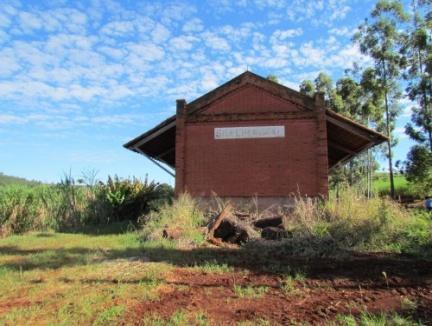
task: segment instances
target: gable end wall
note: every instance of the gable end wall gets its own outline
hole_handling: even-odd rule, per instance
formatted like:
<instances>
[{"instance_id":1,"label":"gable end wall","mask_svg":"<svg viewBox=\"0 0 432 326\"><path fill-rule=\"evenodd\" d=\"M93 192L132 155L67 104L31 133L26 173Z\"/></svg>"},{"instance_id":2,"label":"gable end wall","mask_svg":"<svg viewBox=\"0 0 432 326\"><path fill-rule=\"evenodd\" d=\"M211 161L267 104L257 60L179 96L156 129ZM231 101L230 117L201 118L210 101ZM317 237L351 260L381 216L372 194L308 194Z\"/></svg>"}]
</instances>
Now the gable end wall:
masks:
<instances>
[{"instance_id":1,"label":"gable end wall","mask_svg":"<svg viewBox=\"0 0 432 326\"><path fill-rule=\"evenodd\" d=\"M196 197L210 197L213 192L222 197L250 197L256 195L263 197L284 197L299 193L310 196L325 195L327 184L327 169L323 160L324 151L316 149L327 141L323 137L324 131L318 112L309 112L309 117L304 117L304 112L293 104L253 87L248 86L213 103L201 112L197 112L192 115L187 115L184 122L182 136L178 138L177 146L183 147L182 162L178 162L181 174L181 185L176 181L176 192L187 191ZM230 139L218 140L214 139L214 128L221 127L264 126L276 126L285 125L285 138L251 139ZM281 119L273 112L290 112L289 117ZM252 113L261 113L255 118L250 118ZM212 119L212 116L217 114L223 118ZM243 114L247 119L237 120ZM201 118L196 120L198 114Z\"/></svg>"}]
</instances>

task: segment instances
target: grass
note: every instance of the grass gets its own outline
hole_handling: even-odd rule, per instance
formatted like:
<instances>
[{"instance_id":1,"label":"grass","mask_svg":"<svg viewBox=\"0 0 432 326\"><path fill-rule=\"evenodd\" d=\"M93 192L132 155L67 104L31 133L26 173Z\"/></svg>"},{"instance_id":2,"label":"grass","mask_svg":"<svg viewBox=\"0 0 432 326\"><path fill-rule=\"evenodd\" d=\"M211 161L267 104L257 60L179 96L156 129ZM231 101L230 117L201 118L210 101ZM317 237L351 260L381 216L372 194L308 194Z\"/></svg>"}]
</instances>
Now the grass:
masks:
<instances>
[{"instance_id":1,"label":"grass","mask_svg":"<svg viewBox=\"0 0 432 326\"><path fill-rule=\"evenodd\" d=\"M234 292L238 297L243 298L253 299L257 298L261 298L268 292L269 288L266 286L256 286L258 287L250 286L246 286L234 285Z\"/></svg>"},{"instance_id":2,"label":"grass","mask_svg":"<svg viewBox=\"0 0 432 326\"><path fill-rule=\"evenodd\" d=\"M408 317L404 317L396 313L386 313L374 314L363 312L359 316L349 315L340 315L336 317L336 321L328 324L332 325L349 326L385 326L390 325L399 326L418 326L422 324L414 321Z\"/></svg>"},{"instance_id":3,"label":"grass","mask_svg":"<svg viewBox=\"0 0 432 326\"><path fill-rule=\"evenodd\" d=\"M206 273L221 274L234 272L234 268L225 263L219 263L215 260L211 260L203 263L196 266L196 269Z\"/></svg>"},{"instance_id":4,"label":"grass","mask_svg":"<svg viewBox=\"0 0 432 326\"><path fill-rule=\"evenodd\" d=\"M181 309L176 311L168 318L164 318L160 316L155 314L153 315L147 316L142 319L140 324L146 326L182 326L191 325L202 326L206 326L210 324L210 322L207 316L204 312L200 311L193 313L189 313Z\"/></svg>"},{"instance_id":5,"label":"grass","mask_svg":"<svg viewBox=\"0 0 432 326\"><path fill-rule=\"evenodd\" d=\"M291 295L295 293L297 284L301 283L305 280L305 276L301 273L297 273L293 276L289 275L284 278L281 282L280 287L283 293L287 296Z\"/></svg>"},{"instance_id":6,"label":"grass","mask_svg":"<svg viewBox=\"0 0 432 326\"><path fill-rule=\"evenodd\" d=\"M137 222L139 218L165 203L170 201L172 197L172 187L146 180L113 178L108 177L107 183L91 181L76 180L67 174L58 184L17 183L0 184L0 236L24 233L30 231L47 231L51 230L62 231L89 226L109 224L115 222L128 221Z\"/></svg>"},{"instance_id":7,"label":"grass","mask_svg":"<svg viewBox=\"0 0 432 326\"><path fill-rule=\"evenodd\" d=\"M279 291L269 291L269 287L263 286L227 284L229 291L233 291L238 299L265 299L274 294L288 296L303 290L299 285L309 273L309 263L296 266L274 257L287 257L292 254L312 257L330 254L339 256L340 250L408 252L426 255L432 253L431 220L429 215L414 215L386 199L374 198L368 201L351 192L343 193L338 200L331 198L327 203L316 203L307 199L298 199L298 205L292 216L284 221L292 237L269 246L252 243L240 250L226 250L210 248L197 241L204 218L191 197L183 196L171 206L165 206L146 223L141 231L110 234L100 227L96 232L89 229L84 233L33 232L0 239L0 324L91 324L98 325L127 323L132 313L130 309L146 301L157 301L165 293L186 285L168 281L171 277L175 278L175 271L180 268L212 274L259 272L269 273L281 278ZM205 311L188 311L180 309L169 316L149 315L142 320L143 325L205 325L211 323ZM397 315L364 315L358 316L340 316L340 320L349 325L352 320L359 325L381 325L383 320L391 324L404 319ZM172 240L163 238L161 230L167 225L183 229L181 239ZM415 309L416 302L403 300L400 307L406 310ZM221 278L231 279L231 275L225 275Z\"/></svg>"},{"instance_id":8,"label":"grass","mask_svg":"<svg viewBox=\"0 0 432 326\"><path fill-rule=\"evenodd\" d=\"M48 233L32 233L24 236L13 236L0 240L0 308L9 305L5 313L0 309L0 324L37 324L42 322L46 324L86 324L103 325L114 323L124 317L128 305L145 300L158 300L159 290L165 286L165 276L173 267L166 263L149 263L143 255L143 246L136 233L128 233L117 235L99 235Z\"/></svg>"},{"instance_id":9,"label":"grass","mask_svg":"<svg viewBox=\"0 0 432 326\"><path fill-rule=\"evenodd\" d=\"M396 196L410 196L417 197L418 195L413 187L409 183L406 179L404 175L398 174L394 174L394 183ZM380 195L390 195L390 182L388 173L377 173L375 177L372 185L375 192Z\"/></svg>"},{"instance_id":10,"label":"grass","mask_svg":"<svg viewBox=\"0 0 432 326\"><path fill-rule=\"evenodd\" d=\"M339 198L330 193L330 197L327 201L320 203L308 198L297 197L294 212L285 218L284 225L290 234L289 238L281 242L290 254L305 256L331 256L338 255L352 251L369 252L373 251L399 253L403 253L425 257L432 257L432 215L426 212L414 210L407 210L397 203L386 198L374 197L367 199L353 189L347 189L339 193Z\"/></svg>"},{"instance_id":11,"label":"grass","mask_svg":"<svg viewBox=\"0 0 432 326\"><path fill-rule=\"evenodd\" d=\"M203 212L199 209L196 201L191 196L186 193L181 195L173 204L167 204L157 211L151 213L148 220L144 225L143 230L143 238L146 240L161 240L163 237L163 229L168 228L174 230L180 235L177 240L181 240L195 244L202 244L204 240L203 232L198 228L204 224L205 220Z\"/></svg>"}]
</instances>

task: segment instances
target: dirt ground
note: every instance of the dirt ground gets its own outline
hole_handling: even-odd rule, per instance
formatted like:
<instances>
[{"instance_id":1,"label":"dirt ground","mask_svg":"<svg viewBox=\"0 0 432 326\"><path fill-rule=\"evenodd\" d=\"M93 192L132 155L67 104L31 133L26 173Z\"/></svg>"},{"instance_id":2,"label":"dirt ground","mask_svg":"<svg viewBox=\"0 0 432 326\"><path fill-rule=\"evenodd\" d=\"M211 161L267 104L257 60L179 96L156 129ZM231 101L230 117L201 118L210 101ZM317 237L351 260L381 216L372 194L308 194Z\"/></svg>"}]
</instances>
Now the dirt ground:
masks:
<instances>
[{"instance_id":1,"label":"dirt ground","mask_svg":"<svg viewBox=\"0 0 432 326\"><path fill-rule=\"evenodd\" d=\"M172 272L167 279L168 286L157 301L140 303L130 308L125 324L140 324L144 317L155 314L167 319L180 309L192 313L199 311L205 312L211 324L220 325L234 325L239 322L250 321L254 324L263 319L273 325L310 324L315 325L330 324L342 315L357 316L365 312L372 314L389 313L396 313L426 325L432 325L432 263L424 261L413 261L403 258L388 257L384 255L362 255L346 261L318 260L314 261L290 258L285 258L292 268L296 266L300 270L308 265L307 277L295 282L294 288L288 293L281 288L283 280L280 275L261 272L245 272L241 270L233 272L218 274L179 268ZM235 286L251 287L267 287L267 292L261 297L241 297L234 291Z\"/></svg>"}]
</instances>

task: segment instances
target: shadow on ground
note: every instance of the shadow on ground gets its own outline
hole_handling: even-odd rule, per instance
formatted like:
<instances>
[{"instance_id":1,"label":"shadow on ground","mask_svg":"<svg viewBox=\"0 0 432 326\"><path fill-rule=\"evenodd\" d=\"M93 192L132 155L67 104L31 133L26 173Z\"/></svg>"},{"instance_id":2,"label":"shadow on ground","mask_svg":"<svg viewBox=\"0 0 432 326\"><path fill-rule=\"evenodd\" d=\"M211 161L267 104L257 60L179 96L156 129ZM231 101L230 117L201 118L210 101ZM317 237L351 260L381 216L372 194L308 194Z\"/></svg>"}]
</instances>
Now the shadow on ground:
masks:
<instances>
[{"instance_id":1,"label":"shadow on ground","mask_svg":"<svg viewBox=\"0 0 432 326\"><path fill-rule=\"evenodd\" d=\"M285 253L278 247L273 248L270 246L233 249L207 248L198 248L185 250L162 247L150 248L144 246L117 250L94 249L78 247L50 249L22 249L16 246L0 246L0 255L7 255L22 256L21 260L0 264L0 267L17 270L52 269L92 264L119 259L128 259L146 262L165 262L180 267L202 266L209 263L220 265L224 264L237 269L245 269L253 273L286 274L305 273L308 277L328 279L344 278L356 280L375 279L383 279L383 272L389 277L398 276L410 279L425 279L432 280L432 260L415 259L400 255L380 254L353 254L342 259L332 258L310 258L290 256Z\"/></svg>"},{"instance_id":2,"label":"shadow on ground","mask_svg":"<svg viewBox=\"0 0 432 326\"><path fill-rule=\"evenodd\" d=\"M65 233L79 234L96 235L107 235L122 234L133 231L135 231L139 228L135 222L128 220L124 221L111 223L103 225L104 224L95 225L91 225L74 228L72 227L61 229L60 232Z\"/></svg>"}]
</instances>

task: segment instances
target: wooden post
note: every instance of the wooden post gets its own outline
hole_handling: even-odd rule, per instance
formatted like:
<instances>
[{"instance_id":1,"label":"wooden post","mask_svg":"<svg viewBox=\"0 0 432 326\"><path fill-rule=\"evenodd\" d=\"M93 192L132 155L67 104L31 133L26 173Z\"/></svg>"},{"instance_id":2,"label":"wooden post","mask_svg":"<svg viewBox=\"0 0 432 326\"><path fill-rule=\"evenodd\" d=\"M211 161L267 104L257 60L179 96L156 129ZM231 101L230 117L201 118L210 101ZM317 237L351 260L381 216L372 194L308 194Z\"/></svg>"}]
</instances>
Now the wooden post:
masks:
<instances>
[{"instance_id":1,"label":"wooden post","mask_svg":"<svg viewBox=\"0 0 432 326\"><path fill-rule=\"evenodd\" d=\"M185 179L184 181L185 173L185 144L186 132L185 128L186 116L186 102L183 98L176 101L176 132L175 155L175 166L176 170L175 187L175 193L177 197L180 194L185 191Z\"/></svg>"},{"instance_id":2,"label":"wooden post","mask_svg":"<svg viewBox=\"0 0 432 326\"><path fill-rule=\"evenodd\" d=\"M327 135L326 112L325 102L324 97L324 93L319 92L314 95L315 106L317 121L317 147L316 151L317 159L317 186L318 194L326 198L328 197L328 152Z\"/></svg>"}]
</instances>

